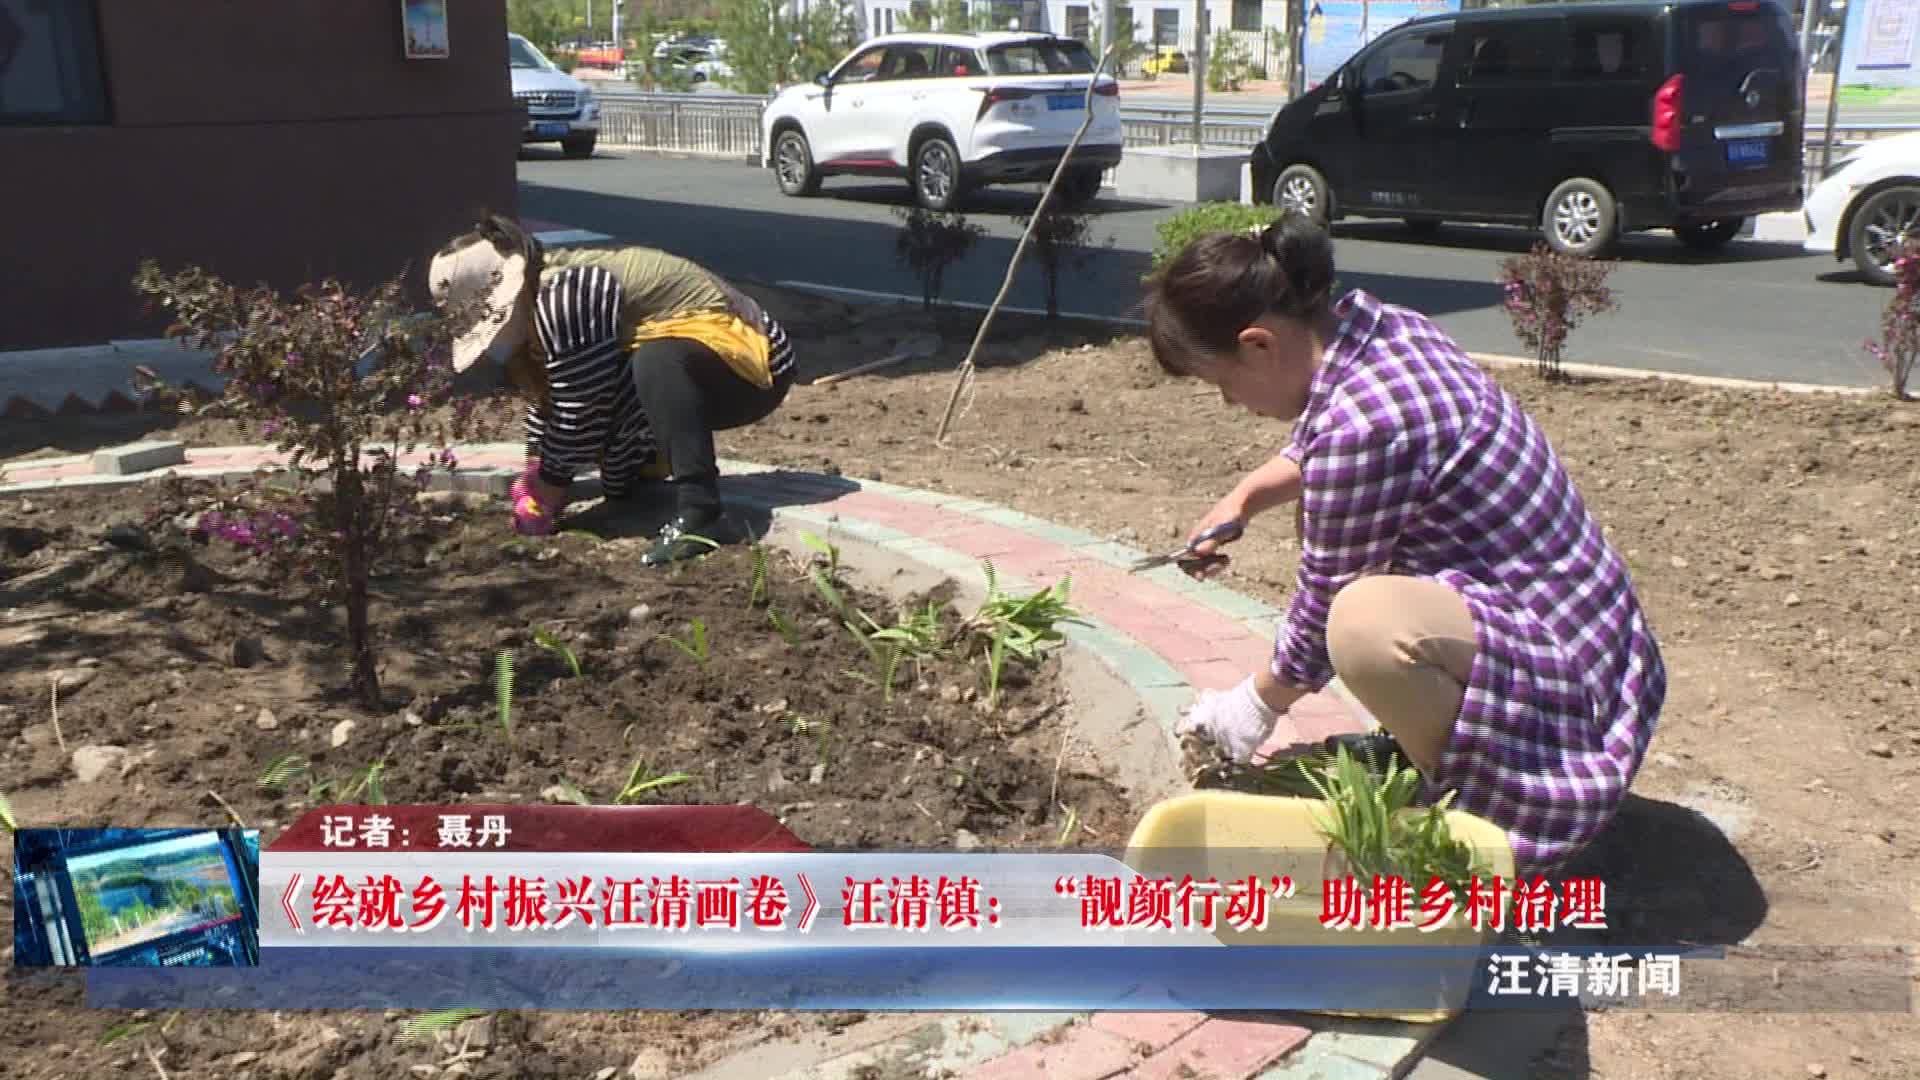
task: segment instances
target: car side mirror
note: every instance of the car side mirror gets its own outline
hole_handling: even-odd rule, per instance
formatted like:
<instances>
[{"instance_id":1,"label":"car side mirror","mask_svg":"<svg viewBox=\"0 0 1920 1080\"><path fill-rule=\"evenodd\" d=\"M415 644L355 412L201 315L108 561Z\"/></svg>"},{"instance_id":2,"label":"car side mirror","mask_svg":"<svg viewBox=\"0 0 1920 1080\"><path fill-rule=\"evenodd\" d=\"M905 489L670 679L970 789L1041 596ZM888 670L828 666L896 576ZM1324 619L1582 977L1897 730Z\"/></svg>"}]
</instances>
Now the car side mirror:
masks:
<instances>
[{"instance_id":1,"label":"car side mirror","mask_svg":"<svg viewBox=\"0 0 1920 1080\"><path fill-rule=\"evenodd\" d=\"M812 82L823 88L831 88L832 81L830 73L822 72L815 75Z\"/></svg>"}]
</instances>

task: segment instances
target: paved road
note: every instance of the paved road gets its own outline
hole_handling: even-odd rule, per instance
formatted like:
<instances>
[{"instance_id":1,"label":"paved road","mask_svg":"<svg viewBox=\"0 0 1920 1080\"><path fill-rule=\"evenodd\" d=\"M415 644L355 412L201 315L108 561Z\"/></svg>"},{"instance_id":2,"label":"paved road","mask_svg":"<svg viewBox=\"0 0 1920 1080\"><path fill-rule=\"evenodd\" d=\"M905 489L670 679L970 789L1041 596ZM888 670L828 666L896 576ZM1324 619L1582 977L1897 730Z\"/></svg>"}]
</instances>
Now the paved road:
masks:
<instances>
[{"instance_id":1,"label":"paved road","mask_svg":"<svg viewBox=\"0 0 1920 1080\"><path fill-rule=\"evenodd\" d=\"M896 208L906 205L904 184L836 178L816 199L785 199L766 172L743 164L662 158L608 150L590 161L569 161L533 150L520 166L522 214L677 251L727 274L891 293L914 292L913 279L892 264ZM1717 256L1695 256L1664 233L1629 238L1613 281L1622 308L1577 330L1568 360L1701 374L1836 385L1872 385L1879 375L1862 356L1862 341L1875 330L1888 293L1862 284L1827 257L1807 256L1792 244L1742 240ZM1431 313L1470 350L1503 353L1519 351L1493 281L1502 258L1525 250L1530 240L1523 231L1454 227L1428 243L1410 240L1395 222L1339 226L1337 252L1343 282ZM1137 304L1157 225L1177 208L1107 199L1095 235L1114 242L1063 285L1063 310L1127 316ZM1020 233L1008 214L1032 209L1037 190L1017 188L987 191L971 217L991 230L988 240L948 278L946 298L983 304L992 300ZM1026 307L1044 303L1039 277L1028 268L1008 302Z\"/></svg>"}]
</instances>

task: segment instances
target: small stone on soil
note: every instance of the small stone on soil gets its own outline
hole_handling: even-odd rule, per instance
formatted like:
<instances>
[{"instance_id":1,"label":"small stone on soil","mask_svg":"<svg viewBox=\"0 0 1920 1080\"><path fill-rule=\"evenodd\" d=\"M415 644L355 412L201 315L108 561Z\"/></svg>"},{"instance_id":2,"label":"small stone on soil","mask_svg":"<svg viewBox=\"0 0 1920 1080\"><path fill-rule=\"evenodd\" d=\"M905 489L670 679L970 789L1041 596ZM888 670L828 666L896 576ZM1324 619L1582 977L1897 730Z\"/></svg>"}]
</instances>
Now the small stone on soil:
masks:
<instances>
[{"instance_id":1,"label":"small stone on soil","mask_svg":"<svg viewBox=\"0 0 1920 1080\"><path fill-rule=\"evenodd\" d=\"M614 1066L609 1066L601 1069L594 1074L594 1080L612 1080L618 1071L618 1068Z\"/></svg>"},{"instance_id":2,"label":"small stone on soil","mask_svg":"<svg viewBox=\"0 0 1920 1080\"><path fill-rule=\"evenodd\" d=\"M646 623L652 615L652 608L646 604L641 604L629 609L627 616L629 624L637 626Z\"/></svg>"},{"instance_id":3,"label":"small stone on soil","mask_svg":"<svg viewBox=\"0 0 1920 1080\"><path fill-rule=\"evenodd\" d=\"M408 727L416 727L421 726L424 722L423 718L416 712L410 709L404 711L400 714L400 718L403 724Z\"/></svg>"},{"instance_id":4,"label":"small stone on soil","mask_svg":"<svg viewBox=\"0 0 1920 1080\"><path fill-rule=\"evenodd\" d=\"M238 1067L244 1066L256 1060L261 1056L258 1052L247 1051L234 1054L229 1060L229 1066Z\"/></svg>"},{"instance_id":5,"label":"small stone on soil","mask_svg":"<svg viewBox=\"0 0 1920 1080\"><path fill-rule=\"evenodd\" d=\"M965 829L955 831L954 838L955 848L960 851L971 851L980 847L980 840L976 835Z\"/></svg>"},{"instance_id":6,"label":"small stone on soil","mask_svg":"<svg viewBox=\"0 0 1920 1080\"><path fill-rule=\"evenodd\" d=\"M1888 743L1883 741L1876 741L1868 747L1869 753L1875 756L1883 758L1891 758L1893 754L1892 746Z\"/></svg>"},{"instance_id":7,"label":"small stone on soil","mask_svg":"<svg viewBox=\"0 0 1920 1080\"><path fill-rule=\"evenodd\" d=\"M78 690L92 681L98 674L98 669L90 667L74 667L76 668L57 669L51 673L51 679L59 692L63 694Z\"/></svg>"},{"instance_id":8,"label":"small stone on soil","mask_svg":"<svg viewBox=\"0 0 1920 1080\"><path fill-rule=\"evenodd\" d=\"M72 766L80 783L91 783L99 779L108 771L123 766L129 752L125 748L109 745L89 745L78 748L72 755Z\"/></svg>"},{"instance_id":9,"label":"small stone on soil","mask_svg":"<svg viewBox=\"0 0 1920 1080\"><path fill-rule=\"evenodd\" d=\"M809 783L817 785L823 782L827 771L826 765L822 764L817 764L811 767L809 775Z\"/></svg>"},{"instance_id":10,"label":"small stone on soil","mask_svg":"<svg viewBox=\"0 0 1920 1080\"><path fill-rule=\"evenodd\" d=\"M352 720L342 720L332 727L330 739L331 747L338 748L344 746L350 738L357 724Z\"/></svg>"},{"instance_id":11,"label":"small stone on soil","mask_svg":"<svg viewBox=\"0 0 1920 1080\"><path fill-rule=\"evenodd\" d=\"M963 689L952 684L942 687L940 694L942 701L951 704L959 704L963 699Z\"/></svg>"},{"instance_id":12,"label":"small stone on soil","mask_svg":"<svg viewBox=\"0 0 1920 1080\"><path fill-rule=\"evenodd\" d=\"M278 719L270 709L262 707L256 717L255 723L258 729L268 731L277 729L279 725Z\"/></svg>"},{"instance_id":13,"label":"small stone on soil","mask_svg":"<svg viewBox=\"0 0 1920 1080\"><path fill-rule=\"evenodd\" d=\"M1827 1071L1824 1066L1816 1063L1807 1065L1807 1074L1815 1080L1821 1080L1827 1075Z\"/></svg>"},{"instance_id":14,"label":"small stone on soil","mask_svg":"<svg viewBox=\"0 0 1920 1080\"><path fill-rule=\"evenodd\" d=\"M1790 592L1784 599L1783 604L1788 607L1795 607L1801 604L1802 600L1798 593Z\"/></svg>"}]
</instances>

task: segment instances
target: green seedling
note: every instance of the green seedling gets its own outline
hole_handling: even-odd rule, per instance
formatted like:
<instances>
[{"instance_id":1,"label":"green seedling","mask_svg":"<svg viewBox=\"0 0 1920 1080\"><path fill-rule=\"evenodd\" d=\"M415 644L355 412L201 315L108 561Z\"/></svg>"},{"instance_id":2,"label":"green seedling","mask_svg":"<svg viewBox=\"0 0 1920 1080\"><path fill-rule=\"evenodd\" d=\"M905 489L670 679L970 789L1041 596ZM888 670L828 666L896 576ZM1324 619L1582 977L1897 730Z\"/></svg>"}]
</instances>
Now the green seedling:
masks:
<instances>
[{"instance_id":1,"label":"green seedling","mask_svg":"<svg viewBox=\"0 0 1920 1080\"><path fill-rule=\"evenodd\" d=\"M384 761L374 763L355 773L342 792L342 801L352 802L364 793L366 805L385 805L387 801L384 793L382 779L386 765Z\"/></svg>"},{"instance_id":2,"label":"green seedling","mask_svg":"<svg viewBox=\"0 0 1920 1080\"><path fill-rule=\"evenodd\" d=\"M760 606L768 600L768 577L769 569L767 552L764 546L755 543L752 548L752 567L750 581L749 608Z\"/></svg>"},{"instance_id":3,"label":"green seedling","mask_svg":"<svg viewBox=\"0 0 1920 1080\"><path fill-rule=\"evenodd\" d=\"M580 677L582 673L581 666L574 651L551 632L543 628L535 628L532 634L534 642L540 647L558 655L567 663L574 677Z\"/></svg>"},{"instance_id":4,"label":"green seedling","mask_svg":"<svg viewBox=\"0 0 1920 1080\"><path fill-rule=\"evenodd\" d=\"M18 832L18 825L11 805L5 794L0 794L0 826L10 833Z\"/></svg>"},{"instance_id":5,"label":"green seedling","mask_svg":"<svg viewBox=\"0 0 1920 1080\"><path fill-rule=\"evenodd\" d=\"M1068 806L1066 818L1056 844L1059 847L1065 847L1079 830L1081 823L1077 810Z\"/></svg>"},{"instance_id":6,"label":"green seedling","mask_svg":"<svg viewBox=\"0 0 1920 1080\"><path fill-rule=\"evenodd\" d=\"M99 1041L102 1046L110 1045L121 1040L138 1034L155 1025L150 1021L141 1021L116 1025L103 1034Z\"/></svg>"},{"instance_id":7,"label":"green seedling","mask_svg":"<svg viewBox=\"0 0 1920 1080\"><path fill-rule=\"evenodd\" d=\"M797 648L800 643L798 632L791 622L776 609L769 607L768 612L769 621L777 632L782 638L789 648Z\"/></svg>"},{"instance_id":8,"label":"green seedling","mask_svg":"<svg viewBox=\"0 0 1920 1080\"><path fill-rule=\"evenodd\" d=\"M635 761L625 786L615 800L616 805L627 805L641 801L646 794L693 781L694 777L686 772L676 772L665 774L654 774L644 760Z\"/></svg>"},{"instance_id":9,"label":"green seedling","mask_svg":"<svg viewBox=\"0 0 1920 1080\"><path fill-rule=\"evenodd\" d=\"M815 740L818 763L822 765L829 764L829 741L832 724L828 720L811 718L796 714L786 717L785 722L790 732L797 736L811 735Z\"/></svg>"},{"instance_id":10,"label":"green seedling","mask_svg":"<svg viewBox=\"0 0 1920 1080\"><path fill-rule=\"evenodd\" d=\"M469 1020L486 1015L485 1011L471 1008L453 1008L424 1014L410 1018L403 1024L399 1037L402 1041L413 1042L432 1038L441 1032L449 1030Z\"/></svg>"},{"instance_id":11,"label":"green seedling","mask_svg":"<svg viewBox=\"0 0 1920 1080\"><path fill-rule=\"evenodd\" d=\"M837 546L809 532L801 532L798 537L802 543L821 554L827 561L826 571L830 579L838 580L840 571L840 552Z\"/></svg>"},{"instance_id":12,"label":"green seedling","mask_svg":"<svg viewBox=\"0 0 1920 1080\"><path fill-rule=\"evenodd\" d=\"M885 700L890 703L893 697L898 667L903 660L912 661L917 674L922 673L925 662L940 657L945 651L941 630L941 616L944 605L930 599L923 610L902 614L894 626L882 627L865 614L861 616L872 630L867 639L880 643L881 682Z\"/></svg>"},{"instance_id":13,"label":"green seedling","mask_svg":"<svg viewBox=\"0 0 1920 1080\"><path fill-rule=\"evenodd\" d=\"M696 618L690 621L688 636L684 641L667 633L659 636L693 659L703 673L706 669L709 657L709 644L706 627L702 620Z\"/></svg>"},{"instance_id":14,"label":"green seedling","mask_svg":"<svg viewBox=\"0 0 1920 1080\"><path fill-rule=\"evenodd\" d=\"M556 785L560 788L563 796L566 800L580 806L590 806L594 805L590 798L585 792L572 782L563 780Z\"/></svg>"},{"instance_id":15,"label":"green seedling","mask_svg":"<svg viewBox=\"0 0 1920 1080\"><path fill-rule=\"evenodd\" d=\"M278 792L293 778L308 773L310 764L300 754L288 753L275 758L257 780L257 785L266 790Z\"/></svg>"},{"instance_id":16,"label":"green seedling","mask_svg":"<svg viewBox=\"0 0 1920 1080\"><path fill-rule=\"evenodd\" d=\"M1001 593L997 573L990 560L982 560L989 594L976 614L961 625L955 637L979 643L987 654L989 706L995 705L1006 659L1010 656L1032 666L1039 665L1046 652L1064 641L1061 624L1085 624L1068 602L1071 580L1065 577L1053 586L1022 597Z\"/></svg>"},{"instance_id":17,"label":"green seedling","mask_svg":"<svg viewBox=\"0 0 1920 1080\"><path fill-rule=\"evenodd\" d=\"M562 537L570 537L582 539L597 545L606 543L605 539L590 531L576 528L563 531L558 535Z\"/></svg>"},{"instance_id":18,"label":"green seedling","mask_svg":"<svg viewBox=\"0 0 1920 1080\"><path fill-rule=\"evenodd\" d=\"M1414 807L1423 783L1417 770L1394 759L1382 770L1370 769L1343 746L1338 748L1331 764L1317 769L1303 761L1298 766L1325 804L1325 813L1315 813L1316 825L1358 880L1372 880L1376 875L1423 883L1438 878L1452 887L1457 902L1466 903L1472 878L1490 873L1471 845L1453 836L1445 816L1453 797L1452 793L1421 811Z\"/></svg>"},{"instance_id":19,"label":"green seedling","mask_svg":"<svg viewBox=\"0 0 1920 1080\"><path fill-rule=\"evenodd\" d=\"M510 743L513 737L512 711L515 676L513 650L502 650L496 657L494 684L495 683L496 706L499 726Z\"/></svg>"}]
</instances>

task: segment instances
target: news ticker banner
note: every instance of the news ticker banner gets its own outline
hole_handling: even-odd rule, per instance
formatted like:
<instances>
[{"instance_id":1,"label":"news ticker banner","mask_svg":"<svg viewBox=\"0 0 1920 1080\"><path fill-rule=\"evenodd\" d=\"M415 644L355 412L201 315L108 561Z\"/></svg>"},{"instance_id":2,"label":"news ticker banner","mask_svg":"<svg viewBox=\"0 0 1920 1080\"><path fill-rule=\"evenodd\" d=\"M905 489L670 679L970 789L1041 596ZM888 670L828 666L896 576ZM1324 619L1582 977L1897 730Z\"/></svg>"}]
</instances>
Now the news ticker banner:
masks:
<instances>
[{"instance_id":1,"label":"news ticker banner","mask_svg":"<svg viewBox=\"0 0 1920 1080\"><path fill-rule=\"evenodd\" d=\"M99 1007L990 1010L1152 1011L1299 1010L1404 1011L1468 1007L1563 1007L1569 998L1674 1006L1689 1001L1683 973L1725 954L1716 948L1459 946L1465 928L1604 928L1604 884L1594 881L1477 883L1464 902L1433 884L1297 878L1322 852L1235 853L1234 866L1269 864L1272 869L1223 880L1165 869L1219 865L1222 852L1158 852L1151 876L1101 852L903 853L813 851L764 813L747 807L324 807L299 820L260 858L260 965L248 970L95 969L88 973L88 1003ZM1244 934L1287 929L1281 940L1329 940L1324 927L1345 936L1335 945L1240 945Z\"/></svg>"}]
</instances>

